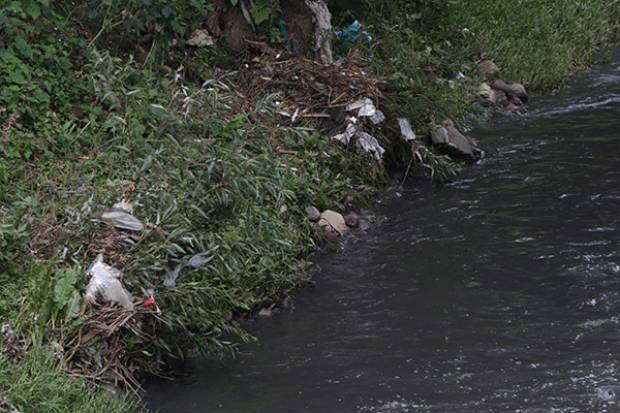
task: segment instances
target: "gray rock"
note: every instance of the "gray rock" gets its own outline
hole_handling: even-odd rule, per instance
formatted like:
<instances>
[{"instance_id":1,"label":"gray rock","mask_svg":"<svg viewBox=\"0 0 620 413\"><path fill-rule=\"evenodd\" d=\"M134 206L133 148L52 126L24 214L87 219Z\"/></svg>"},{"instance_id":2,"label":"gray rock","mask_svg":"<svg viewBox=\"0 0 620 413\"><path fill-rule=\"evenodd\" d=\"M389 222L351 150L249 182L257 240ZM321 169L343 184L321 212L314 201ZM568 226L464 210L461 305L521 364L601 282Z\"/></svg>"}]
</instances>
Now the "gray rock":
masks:
<instances>
[{"instance_id":1,"label":"gray rock","mask_svg":"<svg viewBox=\"0 0 620 413\"><path fill-rule=\"evenodd\" d=\"M525 88L522 84L518 83L514 83L509 85L509 90L508 92L518 97L526 103L528 99L528 95Z\"/></svg>"},{"instance_id":2,"label":"gray rock","mask_svg":"<svg viewBox=\"0 0 620 413\"><path fill-rule=\"evenodd\" d=\"M502 79L497 79L492 82L491 87L496 90L501 90L499 91L505 92L508 97L512 96L516 96L522 101L526 103L529 97L524 86L518 83L508 84Z\"/></svg>"},{"instance_id":3,"label":"gray rock","mask_svg":"<svg viewBox=\"0 0 620 413\"><path fill-rule=\"evenodd\" d=\"M478 64L476 69L478 73L484 76L489 76L494 74L498 71L498 67L493 61L489 60L484 60L479 63Z\"/></svg>"},{"instance_id":4,"label":"gray rock","mask_svg":"<svg viewBox=\"0 0 620 413\"><path fill-rule=\"evenodd\" d=\"M493 90L489 84L485 82L484 82L478 87L477 94L484 102L488 104L495 104L497 99L495 90Z\"/></svg>"},{"instance_id":5,"label":"gray rock","mask_svg":"<svg viewBox=\"0 0 620 413\"><path fill-rule=\"evenodd\" d=\"M345 221L344 217L340 214L334 211L327 210L320 214L318 225L332 232L342 235L348 231L348 228Z\"/></svg>"},{"instance_id":6,"label":"gray rock","mask_svg":"<svg viewBox=\"0 0 620 413\"><path fill-rule=\"evenodd\" d=\"M476 142L471 138L462 134L454 125L452 121L448 120L441 125L434 125L431 130L431 138L433 144L451 156L461 158L466 158L472 161L478 160L482 156L483 152L479 148Z\"/></svg>"},{"instance_id":7,"label":"gray rock","mask_svg":"<svg viewBox=\"0 0 620 413\"><path fill-rule=\"evenodd\" d=\"M320 212L316 207L312 206L307 206L309 207L306 207L305 211L309 220L313 222L315 222L319 220L321 216Z\"/></svg>"},{"instance_id":8,"label":"gray rock","mask_svg":"<svg viewBox=\"0 0 620 413\"><path fill-rule=\"evenodd\" d=\"M344 218L346 225L353 228L358 227L360 220L359 216L355 213L353 212L349 212Z\"/></svg>"},{"instance_id":9,"label":"gray rock","mask_svg":"<svg viewBox=\"0 0 620 413\"><path fill-rule=\"evenodd\" d=\"M505 92L508 90L508 85L504 80L500 79L496 79L491 82L491 86L493 89Z\"/></svg>"}]
</instances>

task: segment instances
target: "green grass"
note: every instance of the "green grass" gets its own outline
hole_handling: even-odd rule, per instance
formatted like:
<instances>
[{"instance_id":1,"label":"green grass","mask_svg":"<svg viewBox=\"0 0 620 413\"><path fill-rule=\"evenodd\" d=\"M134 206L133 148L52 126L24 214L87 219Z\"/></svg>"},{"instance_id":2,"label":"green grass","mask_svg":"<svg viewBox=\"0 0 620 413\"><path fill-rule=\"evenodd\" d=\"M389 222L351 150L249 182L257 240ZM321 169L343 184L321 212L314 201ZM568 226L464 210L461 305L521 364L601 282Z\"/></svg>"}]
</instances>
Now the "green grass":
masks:
<instances>
[{"instance_id":1,"label":"green grass","mask_svg":"<svg viewBox=\"0 0 620 413\"><path fill-rule=\"evenodd\" d=\"M620 25L620 2L604 0L583 1L577 0L530 0L508 1L464 0L441 1L437 0L413 1L402 0L387 2L367 2L365 13L370 27L377 39L374 53L377 70L387 78L388 107L394 115L410 117L421 129L430 120L441 120L448 117L461 122L482 111L473 97L471 88L459 82L450 85L460 71L478 82L482 81L475 71L476 61L485 58L494 59L501 69L498 75L509 81L524 83L531 91L541 93L550 91L562 85L576 73L589 65L599 44L617 39Z\"/></svg>"},{"instance_id":2,"label":"green grass","mask_svg":"<svg viewBox=\"0 0 620 413\"><path fill-rule=\"evenodd\" d=\"M494 2L486 1L460 1L451 2L449 20L453 30L468 28L469 33L464 33L459 44L475 53L493 58L500 66L502 75L529 85L534 90L545 91L558 87L577 70L583 69L589 65L597 45L602 41L607 41L616 36L620 22L620 2L613 0L592 0L587 2L576 0L530 0Z\"/></svg>"},{"instance_id":3,"label":"green grass","mask_svg":"<svg viewBox=\"0 0 620 413\"><path fill-rule=\"evenodd\" d=\"M306 128L280 125L275 96L263 96L252 109L239 110L240 98L235 91L235 73L217 74L213 65L235 62L220 48L192 53L179 46L171 49L165 32L157 32L151 43L140 44L141 34L115 7L134 9L138 2L117 3L92 15L63 1L22 0L0 9L0 196L0 314L30 346L24 361L0 352L0 409L12 405L23 411L130 411L136 406L92 383L66 376L68 354L60 356L59 346L86 324L88 315L75 318L73 303L88 282L85 270L99 252L125 272L125 285L139 298L154 288L162 316L145 315L140 324L142 338L125 332L124 362L137 372L156 371L162 358L196 348L209 353L233 352L240 342L253 340L235 321L236 316L277 300L293 288L318 235L305 217L304 208L311 203L321 209L344 209L345 201L365 202L385 183L385 170L368 155L339 145ZM472 86L452 81L459 71L478 80L473 70L479 57L492 57L501 65L501 75L541 91L556 87L589 62L597 42L610 40L617 32L619 2L611 1L418 1L368 2L363 11L376 42L371 48L373 67L386 79L384 108L391 117L408 116L422 141L430 122L451 118L461 123L486 113L472 95ZM120 236L90 219L91 214L125 198L135 204L135 214L148 228L143 234ZM156 2L151 15L139 17L147 28L156 26L180 36L192 30L195 3L174 2L173 10L165 9L169 2ZM214 258L203 268L191 272L171 291L162 288L162 276L183 258L206 251ZM459 166L430 151L420 152L439 175L452 173ZM79 360L100 369L91 353L105 349L105 339L100 337L78 352ZM404 167L412 158L394 145L391 160ZM179 80L160 67L165 64L176 69L183 62L186 78ZM116 45L115 39L123 32L135 43ZM0 349L11 344L0 336ZM342 15L339 24L348 24L348 16Z\"/></svg>"},{"instance_id":4,"label":"green grass","mask_svg":"<svg viewBox=\"0 0 620 413\"><path fill-rule=\"evenodd\" d=\"M83 379L69 377L63 369L62 364L50 350L42 347L35 347L29 351L26 360L17 361L9 359L6 355L0 354L0 411L4 412L17 411L33 413L61 413L70 412L91 413L110 412L127 413L136 411L137 404L116 391L98 386Z\"/></svg>"}]
</instances>

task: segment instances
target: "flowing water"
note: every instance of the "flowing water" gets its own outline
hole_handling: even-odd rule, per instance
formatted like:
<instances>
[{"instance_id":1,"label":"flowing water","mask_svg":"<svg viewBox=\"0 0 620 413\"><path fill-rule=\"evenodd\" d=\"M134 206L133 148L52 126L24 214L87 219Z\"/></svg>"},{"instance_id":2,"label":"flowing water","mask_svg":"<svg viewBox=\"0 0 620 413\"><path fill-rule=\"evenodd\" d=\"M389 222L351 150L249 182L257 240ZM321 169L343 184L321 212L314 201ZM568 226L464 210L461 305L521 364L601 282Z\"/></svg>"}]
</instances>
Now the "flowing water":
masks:
<instances>
[{"instance_id":1,"label":"flowing water","mask_svg":"<svg viewBox=\"0 0 620 413\"><path fill-rule=\"evenodd\" d=\"M385 200L377 210L388 219L364 236L350 236L341 254L327 254L317 258L316 288L299 292L294 298L294 308L249 326L261 343L246 347L237 360L204 363L190 381L151 383L147 399L152 409L167 412L278 413L318 412L591 412L620 411L620 64L598 65L557 96L532 99L528 116L501 117L472 131L487 151L487 158L445 186L415 185L398 199Z\"/></svg>"}]
</instances>

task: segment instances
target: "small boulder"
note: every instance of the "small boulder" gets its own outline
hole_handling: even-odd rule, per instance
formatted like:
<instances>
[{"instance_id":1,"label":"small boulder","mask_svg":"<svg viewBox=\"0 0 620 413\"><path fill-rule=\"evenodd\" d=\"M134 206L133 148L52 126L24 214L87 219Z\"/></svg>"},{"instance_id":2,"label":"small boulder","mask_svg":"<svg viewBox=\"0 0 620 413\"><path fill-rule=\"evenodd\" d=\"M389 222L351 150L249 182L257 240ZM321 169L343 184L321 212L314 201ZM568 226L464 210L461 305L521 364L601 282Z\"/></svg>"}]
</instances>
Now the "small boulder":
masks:
<instances>
[{"instance_id":1,"label":"small boulder","mask_svg":"<svg viewBox=\"0 0 620 413\"><path fill-rule=\"evenodd\" d=\"M514 94L520 97L526 97L528 96L525 88L522 84L518 83L513 83L509 85L510 90L509 91Z\"/></svg>"},{"instance_id":2,"label":"small boulder","mask_svg":"<svg viewBox=\"0 0 620 413\"><path fill-rule=\"evenodd\" d=\"M463 134L456 128L451 120L445 120L442 125L434 125L431 130L431 135L432 143L440 149L441 149L449 155L456 158L465 158L471 161L475 161L481 158L483 153L479 148L476 142L471 138Z\"/></svg>"},{"instance_id":3,"label":"small boulder","mask_svg":"<svg viewBox=\"0 0 620 413\"><path fill-rule=\"evenodd\" d=\"M354 212L350 212L344 217L346 225L349 227L355 228L358 227L360 220L359 216L355 213Z\"/></svg>"},{"instance_id":4,"label":"small boulder","mask_svg":"<svg viewBox=\"0 0 620 413\"><path fill-rule=\"evenodd\" d=\"M332 232L339 233L337 234L342 235L347 232L348 228L345 221L344 217L340 214L334 211L327 210L320 214L318 225Z\"/></svg>"},{"instance_id":5,"label":"small boulder","mask_svg":"<svg viewBox=\"0 0 620 413\"><path fill-rule=\"evenodd\" d=\"M306 207L305 211L309 220L313 222L315 222L319 220L321 216L320 212L316 207L312 206L307 206L309 207Z\"/></svg>"},{"instance_id":6,"label":"small boulder","mask_svg":"<svg viewBox=\"0 0 620 413\"><path fill-rule=\"evenodd\" d=\"M508 85L504 80L500 79L496 79L491 82L491 87L496 90L499 90L505 92L508 90Z\"/></svg>"},{"instance_id":7,"label":"small boulder","mask_svg":"<svg viewBox=\"0 0 620 413\"><path fill-rule=\"evenodd\" d=\"M492 104L496 103L497 97L496 99L496 94L495 92L488 83L484 82L478 87L477 94L484 102L488 104Z\"/></svg>"},{"instance_id":8,"label":"small boulder","mask_svg":"<svg viewBox=\"0 0 620 413\"><path fill-rule=\"evenodd\" d=\"M527 103L529 97L524 86L522 84L516 83L512 83L514 84L509 85L510 90L506 92L508 97L513 96L514 96L524 103Z\"/></svg>"},{"instance_id":9,"label":"small boulder","mask_svg":"<svg viewBox=\"0 0 620 413\"><path fill-rule=\"evenodd\" d=\"M480 62L479 62L476 69L478 73L484 76L490 76L494 74L498 71L498 67L493 61L489 60L484 60Z\"/></svg>"},{"instance_id":10,"label":"small boulder","mask_svg":"<svg viewBox=\"0 0 620 413\"><path fill-rule=\"evenodd\" d=\"M523 106L524 103L523 102L518 96L511 94L507 94L508 101L512 104L518 106Z\"/></svg>"},{"instance_id":11,"label":"small boulder","mask_svg":"<svg viewBox=\"0 0 620 413\"><path fill-rule=\"evenodd\" d=\"M527 103L528 99L528 95L524 86L518 83L508 84L501 79L497 79L492 82L491 87L496 90L501 90L499 91L505 92L508 97L512 96L517 96L522 102Z\"/></svg>"}]
</instances>

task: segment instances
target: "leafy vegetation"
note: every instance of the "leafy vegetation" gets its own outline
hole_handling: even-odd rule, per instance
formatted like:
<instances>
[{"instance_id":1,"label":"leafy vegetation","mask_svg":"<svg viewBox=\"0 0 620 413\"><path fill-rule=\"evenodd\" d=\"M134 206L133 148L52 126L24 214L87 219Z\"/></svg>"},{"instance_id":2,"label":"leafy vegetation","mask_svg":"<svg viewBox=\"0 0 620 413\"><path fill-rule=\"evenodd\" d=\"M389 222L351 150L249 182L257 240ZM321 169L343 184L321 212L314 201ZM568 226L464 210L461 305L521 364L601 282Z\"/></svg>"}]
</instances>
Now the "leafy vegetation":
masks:
<instances>
[{"instance_id":1,"label":"leafy vegetation","mask_svg":"<svg viewBox=\"0 0 620 413\"><path fill-rule=\"evenodd\" d=\"M219 48L187 51L181 43L211 10L201 1L140 0L72 3L43 0L13 0L0 8L0 314L16 337L0 336L0 409L20 408L24 411L132 411L132 403L82 379L66 376L76 356L62 351L63 343L88 322L89 312L80 311L81 295L88 280L85 270L99 253L125 273L124 283L136 297L145 298L153 290L162 315L146 314L140 324L145 337L128 339L126 350L134 371L156 371L163 356L180 356L186 348L215 353L233 351L239 342L253 339L236 323L236 316L276 301L297 284L308 252L315 247L316 231L305 219L304 208L311 203L319 208L343 209L345 202L363 202L385 183L385 168L367 154L337 145L307 127L283 126L277 116L278 96L262 96L253 107L242 106L235 86L236 72L215 67L236 61ZM338 25L346 26L356 14L369 16L365 24L376 41L350 46L372 57L374 68L385 77L385 106L390 117L407 116L422 137L429 122L451 118L459 122L484 113L471 95L471 86L452 80L459 71L474 76L475 61L483 56L495 58L505 76L541 89L554 87L588 62L597 43L617 34L619 3L599 0L586 3L574 0L495 2L481 0L413 1L361 2L359 13L346 8L336 17ZM116 231L91 220L92 213L109 207L124 198L135 206L134 214L147 225L144 233L132 235ZM172 291L162 288L162 276L186 257L205 252L212 257L208 264L187 274ZM418 153L438 176L453 173L459 166L427 149ZM268 24L278 13L258 0L251 14L257 24ZM394 161L406 167L414 157L394 154ZM106 377L94 375L94 382L101 383Z\"/></svg>"},{"instance_id":2,"label":"leafy vegetation","mask_svg":"<svg viewBox=\"0 0 620 413\"><path fill-rule=\"evenodd\" d=\"M75 412L96 413L105 411L116 412L131 412L135 410L136 403L122 394L116 394L102 387L98 387L82 378L70 378L63 369L62 364L50 350L38 346L31 349L24 360L16 361L3 354L0 355L0 411L15 411L18 405L21 411L55 413Z\"/></svg>"}]
</instances>

